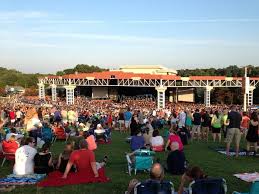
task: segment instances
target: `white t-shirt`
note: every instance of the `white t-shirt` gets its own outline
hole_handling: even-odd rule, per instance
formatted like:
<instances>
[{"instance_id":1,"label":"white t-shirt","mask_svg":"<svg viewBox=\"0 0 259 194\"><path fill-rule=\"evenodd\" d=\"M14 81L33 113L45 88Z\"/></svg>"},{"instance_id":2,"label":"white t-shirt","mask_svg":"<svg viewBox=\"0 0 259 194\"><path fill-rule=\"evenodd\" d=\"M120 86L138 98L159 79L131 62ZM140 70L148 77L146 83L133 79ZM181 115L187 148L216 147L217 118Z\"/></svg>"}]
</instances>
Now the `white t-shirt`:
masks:
<instances>
[{"instance_id":1,"label":"white t-shirt","mask_svg":"<svg viewBox=\"0 0 259 194\"><path fill-rule=\"evenodd\" d=\"M155 137L151 137L150 142L151 145L154 146L159 146L164 145L164 141L162 137L161 136L157 136Z\"/></svg>"},{"instance_id":2,"label":"white t-shirt","mask_svg":"<svg viewBox=\"0 0 259 194\"><path fill-rule=\"evenodd\" d=\"M21 111L17 111L16 114L16 118L21 118L22 112Z\"/></svg>"},{"instance_id":3,"label":"white t-shirt","mask_svg":"<svg viewBox=\"0 0 259 194\"><path fill-rule=\"evenodd\" d=\"M16 139L16 140L24 137L24 135L20 134L13 133L10 133L6 134L6 141L8 141L12 135L15 135Z\"/></svg>"},{"instance_id":4,"label":"white t-shirt","mask_svg":"<svg viewBox=\"0 0 259 194\"><path fill-rule=\"evenodd\" d=\"M37 151L36 149L28 145L24 145L16 150L15 157L15 163L13 171L14 174L19 175L24 175L33 174L34 172L34 156L36 155Z\"/></svg>"}]
</instances>

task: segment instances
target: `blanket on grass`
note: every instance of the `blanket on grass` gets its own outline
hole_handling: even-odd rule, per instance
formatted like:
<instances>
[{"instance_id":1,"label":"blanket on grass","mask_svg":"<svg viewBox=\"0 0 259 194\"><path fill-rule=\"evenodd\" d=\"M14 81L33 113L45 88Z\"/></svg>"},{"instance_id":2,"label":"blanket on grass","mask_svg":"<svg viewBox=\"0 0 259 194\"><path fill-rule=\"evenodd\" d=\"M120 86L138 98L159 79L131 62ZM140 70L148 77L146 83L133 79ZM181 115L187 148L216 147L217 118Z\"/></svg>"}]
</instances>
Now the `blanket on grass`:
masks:
<instances>
[{"instance_id":1,"label":"blanket on grass","mask_svg":"<svg viewBox=\"0 0 259 194\"><path fill-rule=\"evenodd\" d=\"M20 176L12 174L10 175L9 175L5 178L1 178L0 181L0 185L30 185L35 184L44 178L45 178L46 175L44 174L37 174L22 176Z\"/></svg>"},{"instance_id":2,"label":"blanket on grass","mask_svg":"<svg viewBox=\"0 0 259 194\"><path fill-rule=\"evenodd\" d=\"M76 173L69 173L67 178L66 179L62 179L63 173L59 172L60 171L55 171L49 174L47 178L39 183L38 184L39 187L57 187L67 185L74 185L88 183L105 183L110 181L110 179L105 176L105 172L104 168L98 169L99 177L95 178L96 177L89 177L87 176L83 173L78 172Z\"/></svg>"},{"instance_id":3,"label":"blanket on grass","mask_svg":"<svg viewBox=\"0 0 259 194\"><path fill-rule=\"evenodd\" d=\"M246 182L253 182L257 180L259 180L259 173L255 172L253 173L246 173L234 174L234 176Z\"/></svg>"},{"instance_id":4,"label":"blanket on grass","mask_svg":"<svg viewBox=\"0 0 259 194\"><path fill-rule=\"evenodd\" d=\"M221 154L227 155L226 154L226 148L224 147L208 147L211 149ZM247 154L246 150L244 149L240 149L239 152L239 156L246 156ZM235 156L235 154L236 154L234 149L232 147L229 152L230 156ZM253 152L249 152L248 155L251 156L253 155Z\"/></svg>"}]
</instances>

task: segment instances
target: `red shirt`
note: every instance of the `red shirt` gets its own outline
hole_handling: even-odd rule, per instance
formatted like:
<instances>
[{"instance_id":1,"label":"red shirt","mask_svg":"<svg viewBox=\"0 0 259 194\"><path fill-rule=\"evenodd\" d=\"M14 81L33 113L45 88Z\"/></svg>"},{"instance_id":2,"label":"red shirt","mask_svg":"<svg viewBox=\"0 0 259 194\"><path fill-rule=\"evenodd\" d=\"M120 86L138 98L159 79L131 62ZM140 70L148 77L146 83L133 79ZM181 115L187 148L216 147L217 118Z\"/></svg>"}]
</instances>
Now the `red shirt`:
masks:
<instances>
[{"instance_id":1,"label":"red shirt","mask_svg":"<svg viewBox=\"0 0 259 194\"><path fill-rule=\"evenodd\" d=\"M94 177L94 172L92 170L91 163L94 162L95 162L95 156L93 151L86 149L80 149L82 150L77 150L73 151L70 157L69 161L76 165L78 172L84 172L85 176Z\"/></svg>"},{"instance_id":2,"label":"red shirt","mask_svg":"<svg viewBox=\"0 0 259 194\"><path fill-rule=\"evenodd\" d=\"M97 149L97 145L95 141L95 139L93 135L90 135L90 136L86 138L86 140L88 144L88 149L92 151L96 149Z\"/></svg>"},{"instance_id":3,"label":"red shirt","mask_svg":"<svg viewBox=\"0 0 259 194\"><path fill-rule=\"evenodd\" d=\"M177 142L179 145L179 151L182 151L183 149L183 145L181 141L181 139L178 135L172 134L170 134L169 139L170 142L169 147L172 143L173 142Z\"/></svg>"},{"instance_id":4,"label":"red shirt","mask_svg":"<svg viewBox=\"0 0 259 194\"><path fill-rule=\"evenodd\" d=\"M247 116L243 116L242 119L241 127L247 129L249 128L249 124L250 118Z\"/></svg>"},{"instance_id":5,"label":"red shirt","mask_svg":"<svg viewBox=\"0 0 259 194\"><path fill-rule=\"evenodd\" d=\"M18 148L19 147L17 142L13 141L5 141L5 139L2 143L2 148L4 152L9 153L15 153Z\"/></svg>"},{"instance_id":6,"label":"red shirt","mask_svg":"<svg viewBox=\"0 0 259 194\"><path fill-rule=\"evenodd\" d=\"M12 111L10 113L9 111L9 116L11 120L15 119L15 113L16 112Z\"/></svg>"}]
</instances>

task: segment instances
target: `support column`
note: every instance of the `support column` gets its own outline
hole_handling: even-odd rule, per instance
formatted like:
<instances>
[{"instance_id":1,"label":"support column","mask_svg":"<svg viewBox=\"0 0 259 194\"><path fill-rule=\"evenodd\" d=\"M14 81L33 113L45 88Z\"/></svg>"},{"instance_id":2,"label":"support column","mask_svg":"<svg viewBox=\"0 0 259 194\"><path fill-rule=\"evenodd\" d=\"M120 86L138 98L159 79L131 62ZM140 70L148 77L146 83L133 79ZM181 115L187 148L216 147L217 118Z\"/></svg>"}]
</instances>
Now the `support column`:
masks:
<instances>
[{"instance_id":1,"label":"support column","mask_svg":"<svg viewBox=\"0 0 259 194\"><path fill-rule=\"evenodd\" d=\"M255 88L254 86L250 86L249 89L247 97L247 106L249 107L253 105L253 92Z\"/></svg>"},{"instance_id":2,"label":"support column","mask_svg":"<svg viewBox=\"0 0 259 194\"><path fill-rule=\"evenodd\" d=\"M206 107L210 107L210 93L213 88L213 87L210 86L206 86L204 93L204 103Z\"/></svg>"},{"instance_id":3,"label":"support column","mask_svg":"<svg viewBox=\"0 0 259 194\"><path fill-rule=\"evenodd\" d=\"M51 85L52 97L52 101L55 102L57 101L57 89L56 91L57 86L54 84Z\"/></svg>"},{"instance_id":4,"label":"support column","mask_svg":"<svg viewBox=\"0 0 259 194\"><path fill-rule=\"evenodd\" d=\"M172 95L174 95L172 90L170 90L169 93L169 102L171 102L171 104L174 100L174 96Z\"/></svg>"},{"instance_id":5,"label":"support column","mask_svg":"<svg viewBox=\"0 0 259 194\"><path fill-rule=\"evenodd\" d=\"M39 96L40 101L41 100L45 100L45 87L44 83L41 82L37 84L38 86L39 94L38 92Z\"/></svg>"},{"instance_id":6,"label":"support column","mask_svg":"<svg viewBox=\"0 0 259 194\"><path fill-rule=\"evenodd\" d=\"M167 88L167 87L160 86L155 88L157 91L157 107L158 109L162 109L165 108L165 92Z\"/></svg>"},{"instance_id":7,"label":"support column","mask_svg":"<svg viewBox=\"0 0 259 194\"><path fill-rule=\"evenodd\" d=\"M77 87L73 85L67 85L63 87L66 89L66 101L67 105L71 105L74 104L74 89Z\"/></svg>"}]
</instances>

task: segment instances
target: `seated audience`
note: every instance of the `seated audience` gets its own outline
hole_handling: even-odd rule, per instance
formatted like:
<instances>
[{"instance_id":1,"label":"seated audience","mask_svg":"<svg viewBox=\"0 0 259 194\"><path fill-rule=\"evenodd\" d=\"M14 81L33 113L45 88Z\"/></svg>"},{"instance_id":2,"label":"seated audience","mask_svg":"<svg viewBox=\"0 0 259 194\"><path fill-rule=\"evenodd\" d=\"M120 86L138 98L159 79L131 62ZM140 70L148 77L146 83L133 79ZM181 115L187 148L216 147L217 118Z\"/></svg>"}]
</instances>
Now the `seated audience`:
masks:
<instances>
[{"instance_id":1,"label":"seated audience","mask_svg":"<svg viewBox=\"0 0 259 194\"><path fill-rule=\"evenodd\" d=\"M34 138L30 137L27 137L25 141L25 145L24 145L16 150L15 155L15 163L13 171L14 174L19 175L26 175L33 174L34 172L34 157L37 153L37 150L34 148L36 143Z\"/></svg>"},{"instance_id":2,"label":"seated audience","mask_svg":"<svg viewBox=\"0 0 259 194\"><path fill-rule=\"evenodd\" d=\"M171 147L171 151L168 155L167 160L167 168L168 172L169 172L174 175L180 175L184 174L185 170L185 156L183 151L179 151L179 144L177 142L173 142L170 147Z\"/></svg>"},{"instance_id":3,"label":"seated audience","mask_svg":"<svg viewBox=\"0 0 259 194\"><path fill-rule=\"evenodd\" d=\"M16 141L16 137L17 136L14 135L10 136L8 140L4 140L2 143L2 150L6 153L15 153L16 151L19 147L19 145Z\"/></svg>"},{"instance_id":4,"label":"seated audience","mask_svg":"<svg viewBox=\"0 0 259 194\"><path fill-rule=\"evenodd\" d=\"M71 154L72 153L74 149L73 147L73 143L69 142L65 145L64 151L59 155L57 167L56 167L59 171L64 173L68 162ZM74 172L75 170L76 169L72 166L70 170L70 172Z\"/></svg>"},{"instance_id":5,"label":"seated audience","mask_svg":"<svg viewBox=\"0 0 259 194\"><path fill-rule=\"evenodd\" d=\"M154 163L150 171L150 179L146 180L148 182L161 182L164 178L164 170L162 166L158 163ZM128 194L134 194L134 188L139 181L136 179L132 179L129 183L127 192L125 193Z\"/></svg>"},{"instance_id":6,"label":"seated audience","mask_svg":"<svg viewBox=\"0 0 259 194\"><path fill-rule=\"evenodd\" d=\"M76 150L71 153L73 154L71 154L64 173L62 178L67 178L69 172L73 165L75 165L77 170L77 172L83 173L85 177L99 177L99 175L98 170L105 166L105 165L107 161L107 157L105 157L104 161L100 163L96 162L94 152L90 150L88 150L88 146L86 141L85 140L81 140L79 146L80 146L80 150Z\"/></svg>"},{"instance_id":7,"label":"seated audience","mask_svg":"<svg viewBox=\"0 0 259 194\"><path fill-rule=\"evenodd\" d=\"M11 133L7 133L6 136L6 140L7 142L10 138L10 137L14 135L16 140L20 139L24 137L22 134L19 134L17 133L15 128L13 127L11 127L10 132Z\"/></svg>"},{"instance_id":8,"label":"seated audience","mask_svg":"<svg viewBox=\"0 0 259 194\"><path fill-rule=\"evenodd\" d=\"M199 167L193 167L189 169L184 173L186 174L183 174L181 178L181 182L178 190L178 194L187 194L189 193L185 191L184 187L185 185L188 186L192 181L202 179L207 178L207 177Z\"/></svg>"},{"instance_id":9,"label":"seated audience","mask_svg":"<svg viewBox=\"0 0 259 194\"><path fill-rule=\"evenodd\" d=\"M84 135L84 137L88 144L88 149L92 151L96 150L97 148L97 144L96 144L94 135L92 135L87 131L85 131L83 137Z\"/></svg>"},{"instance_id":10,"label":"seated audience","mask_svg":"<svg viewBox=\"0 0 259 194\"><path fill-rule=\"evenodd\" d=\"M34 158L34 172L37 174L47 174L52 171L53 171L53 164L51 152L49 152L50 150L50 145L49 143L45 143L42 147L41 152L37 153Z\"/></svg>"},{"instance_id":11,"label":"seated audience","mask_svg":"<svg viewBox=\"0 0 259 194\"><path fill-rule=\"evenodd\" d=\"M164 149L164 141L163 137L159 135L159 131L158 130L154 130L153 133L153 138L152 136L150 140L151 148L154 151L163 151Z\"/></svg>"},{"instance_id":12,"label":"seated audience","mask_svg":"<svg viewBox=\"0 0 259 194\"><path fill-rule=\"evenodd\" d=\"M138 149L143 148L145 145L144 137L142 135L140 130L136 130L136 132L134 136L132 136L130 146L132 151L134 151Z\"/></svg>"},{"instance_id":13,"label":"seated audience","mask_svg":"<svg viewBox=\"0 0 259 194\"><path fill-rule=\"evenodd\" d=\"M183 149L183 145L181 139L177 133L175 132L173 131L175 130L170 129L170 134L168 140L166 144L165 149L170 150L170 146L173 142L177 142L179 145L179 151L182 151Z\"/></svg>"}]
</instances>

